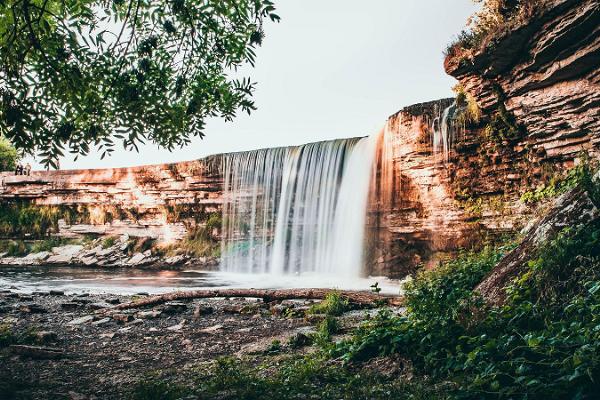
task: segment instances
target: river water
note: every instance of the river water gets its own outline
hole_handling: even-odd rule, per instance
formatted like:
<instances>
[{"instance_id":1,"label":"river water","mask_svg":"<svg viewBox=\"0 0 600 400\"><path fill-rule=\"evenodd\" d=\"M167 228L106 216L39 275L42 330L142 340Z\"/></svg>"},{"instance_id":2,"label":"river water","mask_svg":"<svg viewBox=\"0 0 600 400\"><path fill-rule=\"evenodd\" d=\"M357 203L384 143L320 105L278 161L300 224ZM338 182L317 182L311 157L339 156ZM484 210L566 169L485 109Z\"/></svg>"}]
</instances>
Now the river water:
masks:
<instances>
[{"instance_id":1,"label":"river water","mask_svg":"<svg viewBox=\"0 0 600 400\"><path fill-rule=\"evenodd\" d=\"M22 266L10 267L2 266L0 270L0 290L8 289L28 293L38 291L59 290L69 293L108 293L126 295L141 293L153 294L181 290L216 288L258 288L263 289L296 288L332 288L348 290L370 290L370 285L377 282L383 293L391 294L399 292L399 282L380 277L346 279L335 276L314 275L290 276L292 275L275 276L268 274L247 274L192 270L146 270L126 268L116 269L109 269L74 267Z\"/></svg>"}]
</instances>

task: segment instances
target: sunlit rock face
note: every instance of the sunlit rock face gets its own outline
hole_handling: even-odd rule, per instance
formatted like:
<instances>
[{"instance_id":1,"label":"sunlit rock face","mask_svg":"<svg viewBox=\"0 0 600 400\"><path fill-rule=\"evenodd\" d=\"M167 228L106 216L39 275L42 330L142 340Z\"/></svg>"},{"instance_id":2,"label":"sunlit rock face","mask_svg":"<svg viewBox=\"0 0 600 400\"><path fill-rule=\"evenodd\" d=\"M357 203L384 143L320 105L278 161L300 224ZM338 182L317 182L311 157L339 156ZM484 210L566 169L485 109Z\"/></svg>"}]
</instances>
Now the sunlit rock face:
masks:
<instances>
[{"instance_id":1,"label":"sunlit rock face","mask_svg":"<svg viewBox=\"0 0 600 400\"><path fill-rule=\"evenodd\" d=\"M475 53L472 58L449 57L445 61L446 72L458 79L469 92L473 94L485 112L492 113L502 100L507 108L527 130L527 143L531 144L533 150L557 161L569 160L582 149L597 149L600 138L600 7L598 0L554 0L547 2L547 9L531 21L506 33L495 41L494 45Z\"/></svg>"},{"instance_id":2,"label":"sunlit rock face","mask_svg":"<svg viewBox=\"0 0 600 400\"><path fill-rule=\"evenodd\" d=\"M511 146L498 146L481 136L481 128L466 129L458 126L451 126L443 140L450 144L446 152L433 145L439 138L441 126L448 107L452 107L453 98L409 106L389 118L382 135L388 137L379 141L387 146L380 153L376 186L372 191L368 224L369 236L369 270L374 274L401 276L414 270L421 265L432 265L447 253L476 244L519 229L531 211L519 201L521 193L537 183L536 178L526 182L514 178L523 157ZM384 172L386 163L391 172Z\"/></svg>"},{"instance_id":3,"label":"sunlit rock face","mask_svg":"<svg viewBox=\"0 0 600 400\"><path fill-rule=\"evenodd\" d=\"M60 235L68 237L86 234L93 234L109 236L127 234L131 236L151 237L163 242L171 242L181 239L191 227L204 222L211 213L220 212L222 181L220 173L220 159L211 157L197 161L126 168L49 171L37 171L28 176L16 176L10 173L1 173L0 197L1 201L16 200L27 200L41 206L68 207L79 216L77 224L64 220L59 221Z\"/></svg>"},{"instance_id":4,"label":"sunlit rock face","mask_svg":"<svg viewBox=\"0 0 600 400\"><path fill-rule=\"evenodd\" d=\"M363 274L402 277L423 265L430 267L448 253L518 231L535 217L535 209L519 201L524 192L533 190L574 165L583 151L598 156L600 121L600 6L597 0L552 0L550 8L531 22L501 37L493 50L479 52L466 62L453 59L446 59L445 67L476 99L483 112L480 123L461 125L451 119L456 109L452 98L406 107L389 118L377 139L370 186L361 184L360 195L368 195ZM268 215L264 223L254 224L255 242L273 242L277 234L277 214L291 218L280 229L279 249L289 248L296 231L298 258L292 263L279 263L290 271L316 269L329 269L328 264L336 264L335 273L342 257L358 253L344 252L344 236L350 230L342 223L332 230L325 226L315 232L327 232L328 240L338 253L313 251L301 243L324 242L298 234L301 224L319 220L319 215L334 217L343 204L321 207L311 191L320 175L309 168L287 168L303 175L283 178L286 168L284 160L299 161L292 148L244 154L273 156L273 169L242 168L238 187L230 186L225 160L242 160L241 156L214 156L198 161L133 168L37 172L28 177L1 174L0 201L15 199L30 200L37 204L74 207L85 216L85 223L60 222L60 234L66 236L82 234L149 236L166 242L179 240L194 227L204 225L212 213L223 213L223 204L236 206L223 192L252 193L252 180L274 179L272 188L281 192L264 197L249 196L263 202L265 211L237 208L256 220ZM485 128L501 102L524 129L520 135L511 139L490 138ZM337 175L331 177L332 193L344 197L354 197L355 178L342 191L344 171L351 171L342 163L319 162L314 165L333 165ZM346 144L331 147L348 155L358 155L358 141L350 139ZM292 188L309 176L314 180L302 190L283 193L283 187L289 183ZM305 145L297 148L315 149L314 155L326 154L326 145ZM341 222L354 221L363 217L350 209ZM225 241L238 234L239 228L226 228ZM273 259L272 252L259 253L258 260ZM267 262L252 262L247 271L255 271L255 265L267 266ZM286 197L282 207L272 205ZM227 218L226 223L244 222Z\"/></svg>"}]
</instances>

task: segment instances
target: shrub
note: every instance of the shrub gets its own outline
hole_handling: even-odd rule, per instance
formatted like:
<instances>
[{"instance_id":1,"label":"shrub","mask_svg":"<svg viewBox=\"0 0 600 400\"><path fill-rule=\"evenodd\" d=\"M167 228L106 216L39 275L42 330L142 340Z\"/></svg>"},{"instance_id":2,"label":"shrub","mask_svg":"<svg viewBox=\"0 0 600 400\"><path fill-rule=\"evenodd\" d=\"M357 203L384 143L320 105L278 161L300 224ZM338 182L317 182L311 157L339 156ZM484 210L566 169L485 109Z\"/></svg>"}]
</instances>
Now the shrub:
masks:
<instances>
[{"instance_id":1,"label":"shrub","mask_svg":"<svg viewBox=\"0 0 600 400\"><path fill-rule=\"evenodd\" d=\"M14 171L19 160L19 156L17 151L10 141L7 140L4 136L0 135L0 171Z\"/></svg>"},{"instance_id":2,"label":"shrub","mask_svg":"<svg viewBox=\"0 0 600 400\"><path fill-rule=\"evenodd\" d=\"M338 316L344 313L349 308L349 304L348 299L342 296L340 292L335 290L330 292L326 295L325 299L319 303L313 304L308 311L311 314L325 314L329 316Z\"/></svg>"},{"instance_id":3,"label":"shrub","mask_svg":"<svg viewBox=\"0 0 600 400\"><path fill-rule=\"evenodd\" d=\"M486 250L480 255L464 256L436 270L420 274L406 291L407 314L399 317L385 311L362 326L351 340L336 347L333 351L348 360L368 358L380 354L400 353L410 359L418 372L432 376L435 381L452 381L455 388L453 394L460 398L525 398L529 399L590 398L600 390L600 316L600 220L577 230L568 229L549 242L524 266L524 270L507 289L508 299L504 306L496 308L486 306L472 289L495 263L502 252Z\"/></svg>"},{"instance_id":4,"label":"shrub","mask_svg":"<svg viewBox=\"0 0 600 400\"><path fill-rule=\"evenodd\" d=\"M167 382L158 378L147 378L135 384L131 397L132 400L173 400L180 399L189 393L189 390L180 385Z\"/></svg>"}]
</instances>

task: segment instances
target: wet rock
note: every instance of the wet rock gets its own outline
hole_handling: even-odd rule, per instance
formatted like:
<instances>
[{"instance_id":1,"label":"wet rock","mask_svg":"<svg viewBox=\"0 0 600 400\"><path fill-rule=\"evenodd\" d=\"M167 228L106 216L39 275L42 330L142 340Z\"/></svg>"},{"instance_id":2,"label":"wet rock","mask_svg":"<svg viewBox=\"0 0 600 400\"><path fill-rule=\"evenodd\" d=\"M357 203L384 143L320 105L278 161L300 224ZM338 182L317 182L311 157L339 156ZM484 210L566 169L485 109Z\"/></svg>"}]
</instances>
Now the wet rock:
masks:
<instances>
[{"instance_id":1,"label":"wet rock","mask_svg":"<svg viewBox=\"0 0 600 400\"><path fill-rule=\"evenodd\" d=\"M164 263L168 265L173 266L177 265L182 264L186 261L187 261L187 257L184 255L177 255L175 256L166 258L164 261Z\"/></svg>"},{"instance_id":2,"label":"wet rock","mask_svg":"<svg viewBox=\"0 0 600 400\"><path fill-rule=\"evenodd\" d=\"M82 298L79 297L71 299L71 301L76 303L83 304L87 304L92 303L92 300L91 300L87 298Z\"/></svg>"},{"instance_id":3,"label":"wet rock","mask_svg":"<svg viewBox=\"0 0 600 400\"><path fill-rule=\"evenodd\" d=\"M67 325L74 326L84 324L90 322L94 320L94 316L90 315L88 315L86 316L80 317L73 320L67 323Z\"/></svg>"},{"instance_id":4,"label":"wet rock","mask_svg":"<svg viewBox=\"0 0 600 400\"><path fill-rule=\"evenodd\" d=\"M106 317L99 320L95 321L92 322L92 325L96 326L100 326L104 325L108 323L113 319Z\"/></svg>"},{"instance_id":5,"label":"wet rock","mask_svg":"<svg viewBox=\"0 0 600 400\"><path fill-rule=\"evenodd\" d=\"M193 317L194 315L194 319L198 319L203 316L206 315L212 314L214 311L213 307L204 305L197 305L194 310Z\"/></svg>"},{"instance_id":6,"label":"wet rock","mask_svg":"<svg viewBox=\"0 0 600 400\"><path fill-rule=\"evenodd\" d=\"M162 312L157 310L151 310L147 311L142 311L135 314L137 318L142 319L154 319L158 317L162 314Z\"/></svg>"},{"instance_id":7,"label":"wet rock","mask_svg":"<svg viewBox=\"0 0 600 400\"><path fill-rule=\"evenodd\" d=\"M199 333L214 334L220 331L224 327L220 324L218 324L207 328L201 329L197 331Z\"/></svg>"},{"instance_id":8,"label":"wet rock","mask_svg":"<svg viewBox=\"0 0 600 400\"><path fill-rule=\"evenodd\" d=\"M135 253L127 262L127 264L132 265L141 265L143 264L146 257L144 254L140 253Z\"/></svg>"},{"instance_id":9,"label":"wet rock","mask_svg":"<svg viewBox=\"0 0 600 400\"><path fill-rule=\"evenodd\" d=\"M225 305L224 305L222 310L226 313L237 314L241 314L244 309L245 305L241 304L227 304Z\"/></svg>"},{"instance_id":10,"label":"wet rock","mask_svg":"<svg viewBox=\"0 0 600 400\"><path fill-rule=\"evenodd\" d=\"M52 331L40 331L35 334L35 336L36 342L42 344L48 343L56 341L58 336L56 332Z\"/></svg>"},{"instance_id":11,"label":"wet rock","mask_svg":"<svg viewBox=\"0 0 600 400\"><path fill-rule=\"evenodd\" d=\"M60 290L50 290L49 293L49 295L54 296L62 296L64 295L64 291Z\"/></svg>"},{"instance_id":12,"label":"wet rock","mask_svg":"<svg viewBox=\"0 0 600 400\"><path fill-rule=\"evenodd\" d=\"M33 303L31 304L24 304L19 306L18 308L20 312L27 313L46 313L47 311L45 308L38 304Z\"/></svg>"},{"instance_id":13,"label":"wet rock","mask_svg":"<svg viewBox=\"0 0 600 400\"><path fill-rule=\"evenodd\" d=\"M109 298L105 301L108 303L112 305L120 304L120 302L121 302L119 298Z\"/></svg>"},{"instance_id":14,"label":"wet rock","mask_svg":"<svg viewBox=\"0 0 600 400\"><path fill-rule=\"evenodd\" d=\"M27 295L20 295L19 298L22 301L33 301L33 296Z\"/></svg>"},{"instance_id":15,"label":"wet rock","mask_svg":"<svg viewBox=\"0 0 600 400\"><path fill-rule=\"evenodd\" d=\"M96 303L92 303L88 304L88 307L93 310L98 310L108 308L112 307L111 306L110 304L103 302L98 302Z\"/></svg>"},{"instance_id":16,"label":"wet rock","mask_svg":"<svg viewBox=\"0 0 600 400\"><path fill-rule=\"evenodd\" d=\"M180 302L168 302L166 303L165 303L162 309L163 312L170 315L186 311L187 309L187 304Z\"/></svg>"},{"instance_id":17,"label":"wet rock","mask_svg":"<svg viewBox=\"0 0 600 400\"><path fill-rule=\"evenodd\" d=\"M168 327L167 330L173 332L181 331L185 325L186 321L187 320L182 320L179 324Z\"/></svg>"},{"instance_id":18,"label":"wet rock","mask_svg":"<svg viewBox=\"0 0 600 400\"><path fill-rule=\"evenodd\" d=\"M61 303L60 305L63 310L72 311L82 306L80 305L82 304L75 302L67 302L65 303Z\"/></svg>"},{"instance_id":19,"label":"wet rock","mask_svg":"<svg viewBox=\"0 0 600 400\"><path fill-rule=\"evenodd\" d=\"M125 323L129 322L133 320L133 316L129 314L113 314L112 317L113 320L120 322Z\"/></svg>"}]
</instances>

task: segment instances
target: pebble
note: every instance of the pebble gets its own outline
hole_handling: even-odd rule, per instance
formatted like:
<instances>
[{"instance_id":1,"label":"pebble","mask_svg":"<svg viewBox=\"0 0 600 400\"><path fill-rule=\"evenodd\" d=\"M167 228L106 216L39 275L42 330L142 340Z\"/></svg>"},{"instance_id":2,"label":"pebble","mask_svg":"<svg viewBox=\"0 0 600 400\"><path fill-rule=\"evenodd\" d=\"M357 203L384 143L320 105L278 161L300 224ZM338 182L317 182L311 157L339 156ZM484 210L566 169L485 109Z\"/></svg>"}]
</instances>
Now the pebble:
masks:
<instances>
[{"instance_id":1,"label":"pebble","mask_svg":"<svg viewBox=\"0 0 600 400\"><path fill-rule=\"evenodd\" d=\"M187 308L187 304L179 302L166 302L162 310L164 312L167 314L173 314L185 311Z\"/></svg>"},{"instance_id":2,"label":"pebble","mask_svg":"<svg viewBox=\"0 0 600 400\"><path fill-rule=\"evenodd\" d=\"M74 302L69 302L65 303L61 303L61 308L65 310L74 310L81 306L81 304Z\"/></svg>"},{"instance_id":3,"label":"pebble","mask_svg":"<svg viewBox=\"0 0 600 400\"><path fill-rule=\"evenodd\" d=\"M166 329L170 331L181 331L186 322L186 320L182 320L179 324L171 326L167 328Z\"/></svg>"},{"instance_id":4,"label":"pebble","mask_svg":"<svg viewBox=\"0 0 600 400\"><path fill-rule=\"evenodd\" d=\"M91 303L87 306L92 310L96 310L108 308L111 306L107 303L103 302L99 302L97 303Z\"/></svg>"},{"instance_id":5,"label":"pebble","mask_svg":"<svg viewBox=\"0 0 600 400\"><path fill-rule=\"evenodd\" d=\"M47 343L52 342L56 340L58 336L56 332L50 331L40 331L35 334L36 339L38 343Z\"/></svg>"},{"instance_id":6,"label":"pebble","mask_svg":"<svg viewBox=\"0 0 600 400\"><path fill-rule=\"evenodd\" d=\"M27 313L46 313L47 311L45 308L37 304L33 303L32 304L20 305L18 309L19 309L20 312Z\"/></svg>"},{"instance_id":7,"label":"pebble","mask_svg":"<svg viewBox=\"0 0 600 400\"><path fill-rule=\"evenodd\" d=\"M223 326L219 324L207 328L201 329L196 332L200 333L204 333L213 334L217 332L223 328Z\"/></svg>"},{"instance_id":8,"label":"pebble","mask_svg":"<svg viewBox=\"0 0 600 400\"><path fill-rule=\"evenodd\" d=\"M90 315L88 315L78 318L77 318L67 323L67 325L72 325L70 326L78 325L93 321L94 320L94 316Z\"/></svg>"},{"instance_id":9,"label":"pebble","mask_svg":"<svg viewBox=\"0 0 600 400\"><path fill-rule=\"evenodd\" d=\"M96 321L92 322L92 325L98 326L107 324L107 323L111 321L111 318L106 317Z\"/></svg>"},{"instance_id":10,"label":"pebble","mask_svg":"<svg viewBox=\"0 0 600 400\"><path fill-rule=\"evenodd\" d=\"M136 316L137 318L142 319L153 319L158 317L162 314L161 311L155 310L151 310L149 311L142 311L137 313Z\"/></svg>"},{"instance_id":11,"label":"pebble","mask_svg":"<svg viewBox=\"0 0 600 400\"><path fill-rule=\"evenodd\" d=\"M133 316L128 314L113 314L111 318L119 322L125 323L130 321L133 320Z\"/></svg>"},{"instance_id":12,"label":"pebble","mask_svg":"<svg viewBox=\"0 0 600 400\"><path fill-rule=\"evenodd\" d=\"M197 305L195 308L193 315L194 319L198 319L202 316L212 314L214 311L213 307L209 306L201 305Z\"/></svg>"}]
</instances>

